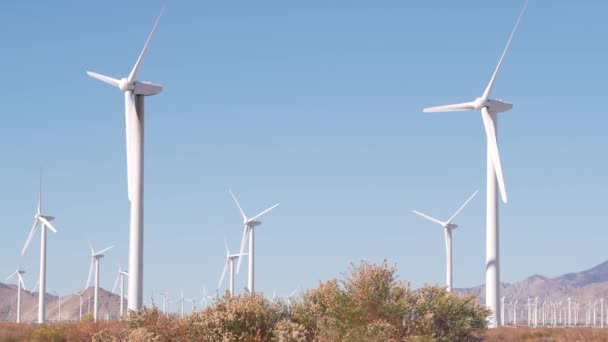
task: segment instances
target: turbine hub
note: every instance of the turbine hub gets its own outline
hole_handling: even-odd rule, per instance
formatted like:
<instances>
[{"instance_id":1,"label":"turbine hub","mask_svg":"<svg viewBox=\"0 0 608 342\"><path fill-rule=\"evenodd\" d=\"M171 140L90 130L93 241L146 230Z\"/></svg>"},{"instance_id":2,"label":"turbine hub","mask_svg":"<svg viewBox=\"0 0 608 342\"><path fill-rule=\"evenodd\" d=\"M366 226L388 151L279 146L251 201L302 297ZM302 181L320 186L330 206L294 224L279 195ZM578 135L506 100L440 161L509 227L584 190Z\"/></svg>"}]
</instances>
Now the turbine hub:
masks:
<instances>
[{"instance_id":1,"label":"turbine hub","mask_svg":"<svg viewBox=\"0 0 608 342\"><path fill-rule=\"evenodd\" d=\"M129 86L127 78L122 78L119 82L119 86L120 90L124 92L128 90Z\"/></svg>"},{"instance_id":2,"label":"turbine hub","mask_svg":"<svg viewBox=\"0 0 608 342\"><path fill-rule=\"evenodd\" d=\"M488 105L488 101L484 101L483 98L479 97L475 99L474 104L475 110L482 110L480 109Z\"/></svg>"}]
</instances>

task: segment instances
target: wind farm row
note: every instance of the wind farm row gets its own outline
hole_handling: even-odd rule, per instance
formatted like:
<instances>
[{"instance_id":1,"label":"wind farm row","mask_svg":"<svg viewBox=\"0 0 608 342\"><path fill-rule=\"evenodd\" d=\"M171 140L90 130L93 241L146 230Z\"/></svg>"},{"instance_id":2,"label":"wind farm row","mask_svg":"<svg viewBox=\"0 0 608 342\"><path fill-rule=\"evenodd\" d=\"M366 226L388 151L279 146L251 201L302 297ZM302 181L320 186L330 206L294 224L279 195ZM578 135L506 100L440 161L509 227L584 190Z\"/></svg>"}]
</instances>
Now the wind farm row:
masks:
<instances>
[{"instance_id":1,"label":"wind farm row","mask_svg":"<svg viewBox=\"0 0 608 342\"><path fill-rule=\"evenodd\" d=\"M124 97L127 183L127 194L129 201L129 232L127 269L119 268L113 291L120 286L120 310L117 317L123 317L128 310L136 312L144 308L144 147L145 97L161 94L163 89L162 85L138 80L138 75L152 40L167 6L165 2L134 65L125 77L117 78L91 71L85 71L88 76L119 89ZM479 96L468 102L423 108L424 113L476 111L480 113L486 139L487 157L486 166L486 255L484 264L485 280L485 304L492 313L489 325L495 327L506 324L504 314L505 304L501 302L500 278L499 196L503 203L507 203L507 190L498 145L498 114L510 111L513 107L512 103L493 97L493 89L519 26L528 5L526 1L517 19L488 83ZM239 274L243 258L247 258L248 266L247 293L255 294L255 230L262 224L261 217L277 207L278 203L252 216L246 214L232 190L228 191L241 215L243 229L238 253L232 253L225 240L226 253L223 268L216 291L216 296L224 284L224 280L228 279L228 291L231 296L235 294L235 275ZM34 224L27 238L21 254L25 254L36 233L40 230L40 270L38 288L38 323L44 323L46 319L47 267L47 230L58 233L52 222L55 218L43 212L42 207L42 174ZM456 218L479 192L475 190L447 220L440 220L422 211L413 210L413 213L443 228L445 239L446 267L446 291L453 292L452 249L452 235L457 226ZM100 274L101 260L114 246L110 246L97 250L89 243L91 261L86 285L81 294L89 287L92 277L94 281L93 310L92 314L95 321L101 319L98 311L99 305ZM19 267L8 279L15 277L18 283L17 306L17 322L21 322L21 290L25 287L22 277L24 270ZM163 299L163 310L166 314L170 300L168 292L164 291L160 293ZM182 293L178 300L184 314L184 302L190 300L194 306L195 298L186 299ZM207 302L210 298L205 291L201 300ZM127 307L122 307L126 297ZM128 289L125 294L125 281Z\"/></svg>"}]
</instances>

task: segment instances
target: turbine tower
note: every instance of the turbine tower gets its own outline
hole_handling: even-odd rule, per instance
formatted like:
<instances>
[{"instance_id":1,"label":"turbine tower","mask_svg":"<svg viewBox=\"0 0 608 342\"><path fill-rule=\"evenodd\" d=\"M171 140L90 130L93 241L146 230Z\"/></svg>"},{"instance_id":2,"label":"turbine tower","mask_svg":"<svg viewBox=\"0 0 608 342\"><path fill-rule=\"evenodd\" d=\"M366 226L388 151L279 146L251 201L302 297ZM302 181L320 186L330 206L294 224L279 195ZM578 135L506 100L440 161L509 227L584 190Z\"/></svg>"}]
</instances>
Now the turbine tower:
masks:
<instances>
[{"instance_id":1,"label":"turbine tower","mask_svg":"<svg viewBox=\"0 0 608 342\"><path fill-rule=\"evenodd\" d=\"M162 90L162 86L153 83L136 81L136 77L153 35L167 4L166 0L161 11L133 68L128 76L119 80L93 72L87 71L88 76L117 87L124 93L125 109L128 198L130 202L129 259L129 269L131 273L128 284L128 310L139 311L143 303L143 232L144 228L143 221L143 179L144 171L143 167L144 151L144 97L159 94Z\"/></svg>"},{"instance_id":2,"label":"turbine tower","mask_svg":"<svg viewBox=\"0 0 608 342\"><path fill-rule=\"evenodd\" d=\"M471 102L434 107L424 109L424 112L450 112L476 110L480 111L487 139L487 198L486 227L486 305L494 315L490 318L489 327L497 327L501 321L500 316L500 300L499 237L499 227L497 185L500 192L503 202L507 203L507 197L497 142L497 114L508 111L512 108L512 104L504 101L490 98L491 93L497 76L527 6L526 0L497 66L482 96Z\"/></svg>"},{"instance_id":3,"label":"turbine tower","mask_svg":"<svg viewBox=\"0 0 608 342\"><path fill-rule=\"evenodd\" d=\"M124 312L124 278L128 276L128 272L122 270L120 264L119 266L118 272L112 291L113 292L115 291L119 281L120 279L120 310L119 314L122 319Z\"/></svg>"},{"instance_id":4,"label":"turbine tower","mask_svg":"<svg viewBox=\"0 0 608 342\"><path fill-rule=\"evenodd\" d=\"M250 294L254 294L254 246L255 248L254 240L254 228L262 224L262 222L257 220L259 218L263 215L279 205L278 203L263 211L251 218L248 218L244 212L232 191L229 191L241 213L243 219L244 229L242 238L240 251L239 254L243 256L247 238L249 238L249 248L248 253L249 261L248 284L248 290ZM239 273L242 260L239 256L237 267L237 274Z\"/></svg>"},{"instance_id":5,"label":"turbine tower","mask_svg":"<svg viewBox=\"0 0 608 342\"><path fill-rule=\"evenodd\" d=\"M6 278L6 282L12 278L16 275L17 277L17 312L16 323L21 323L21 290L24 289L25 291L25 285L23 280L23 276L22 276L25 271L23 270L18 266L16 270L16 271Z\"/></svg>"},{"instance_id":6,"label":"turbine tower","mask_svg":"<svg viewBox=\"0 0 608 342\"><path fill-rule=\"evenodd\" d=\"M46 287L46 249L47 243L46 230L47 228L56 234L57 231L50 222L55 217L42 214L41 205L41 195L42 173L40 174L40 184L38 202L38 206L34 224L30 231L29 235L23 248L21 254L24 255L38 227L40 227L41 237L40 264L40 272L38 284L39 284L38 301L38 323L41 324L46 322L46 305L45 301Z\"/></svg>"},{"instance_id":7,"label":"turbine tower","mask_svg":"<svg viewBox=\"0 0 608 342\"><path fill-rule=\"evenodd\" d=\"M96 253L94 249L90 242L89 243L91 254L91 261L87 283L86 288L89 287L91 275L93 271L93 266L95 271L94 298L93 317L95 323L98 319L99 297L99 263L100 259L104 257L104 253L114 247L110 246Z\"/></svg>"},{"instance_id":8,"label":"turbine tower","mask_svg":"<svg viewBox=\"0 0 608 342\"><path fill-rule=\"evenodd\" d=\"M477 194L476 190L455 213L446 221L441 221L418 211L413 210L414 213L430 221L439 225L444 228L445 237L446 257L446 278L447 292L451 292L452 288L452 231L459 226L453 223L452 223L456 217L466 206L473 198Z\"/></svg>"},{"instance_id":9,"label":"turbine tower","mask_svg":"<svg viewBox=\"0 0 608 342\"><path fill-rule=\"evenodd\" d=\"M227 270L229 269L229 292L232 297L234 294L234 275L235 271L234 264L235 259L239 258L243 255L247 255L247 253L241 254L230 254L230 252L226 241L225 240L226 254L226 258L225 263L221 277L219 281L218 288L218 292L221 287Z\"/></svg>"}]
</instances>

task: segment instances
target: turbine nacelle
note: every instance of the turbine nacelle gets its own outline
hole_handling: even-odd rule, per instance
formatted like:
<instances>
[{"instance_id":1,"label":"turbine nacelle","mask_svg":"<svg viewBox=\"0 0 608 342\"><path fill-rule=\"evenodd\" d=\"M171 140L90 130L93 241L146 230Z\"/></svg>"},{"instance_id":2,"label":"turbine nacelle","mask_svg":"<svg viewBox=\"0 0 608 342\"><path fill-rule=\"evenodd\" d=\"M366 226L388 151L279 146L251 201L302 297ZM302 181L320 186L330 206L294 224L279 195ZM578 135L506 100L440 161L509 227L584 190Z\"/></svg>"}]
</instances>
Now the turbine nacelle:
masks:
<instances>
[{"instance_id":1,"label":"turbine nacelle","mask_svg":"<svg viewBox=\"0 0 608 342\"><path fill-rule=\"evenodd\" d=\"M261 225L263 223L260 221L254 220L250 220L245 222L246 225L251 228Z\"/></svg>"},{"instance_id":2,"label":"turbine nacelle","mask_svg":"<svg viewBox=\"0 0 608 342\"><path fill-rule=\"evenodd\" d=\"M459 225L450 223L445 225L444 224L444 228L452 230L458 228L458 226Z\"/></svg>"},{"instance_id":3,"label":"turbine nacelle","mask_svg":"<svg viewBox=\"0 0 608 342\"><path fill-rule=\"evenodd\" d=\"M488 99L484 105L484 107L487 107L489 112L499 113L506 112L512 109L513 105L514 104L504 101L500 100Z\"/></svg>"}]
</instances>

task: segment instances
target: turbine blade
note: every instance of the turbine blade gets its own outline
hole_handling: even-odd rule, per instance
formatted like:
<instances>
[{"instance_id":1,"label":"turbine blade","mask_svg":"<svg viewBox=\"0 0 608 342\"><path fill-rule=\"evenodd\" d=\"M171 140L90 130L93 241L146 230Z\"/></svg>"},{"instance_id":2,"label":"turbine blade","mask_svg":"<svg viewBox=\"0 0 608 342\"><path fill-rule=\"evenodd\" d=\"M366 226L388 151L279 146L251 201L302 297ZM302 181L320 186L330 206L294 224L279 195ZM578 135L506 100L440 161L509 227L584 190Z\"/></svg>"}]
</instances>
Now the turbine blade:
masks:
<instances>
[{"instance_id":1,"label":"turbine blade","mask_svg":"<svg viewBox=\"0 0 608 342\"><path fill-rule=\"evenodd\" d=\"M133 141L135 132L133 130L137 123L135 122L136 118L136 113L134 101L133 97L131 92L128 91L124 93L125 99L125 126L126 148L127 172L128 197L130 202L134 196L134 189L135 183L133 165L132 159L133 157Z\"/></svg>"},{"instance_id":2,"label":"turbine blade","mask_svg":"<svg viewBox=\"0 0 608 342\"><path fill-rule=\"evenodd\" d=\"M91 255L92 257L95 253L92 243L91 243L89 239L88 243L91 251Z\"/></svg>"},{"instance_id":3,"label":"turbine blade","mask_svg":"<svg viewBox=\"0 0 608 342\"><path fill-rule=\"evenodd\" d=\"M36 283L32 288L30 292L34 292L39 285L40 279L39 277Z\"/></svg>"},{"instance_id":4,"label":"turbine blade","mask_svg":"<svg viewBox=\"0 0 608 342\"><path fill-rule=\"evenodd\" d=\"M115 292L116 288L118 285L119 279L121 274L120 271L119 272L116 277L113 287L111 292Z\"/></svg>"},{"instance_id":5,"label":"turbine blade","mask_svg":"<svg viewBox=\"0 0 608 342\"><path fill-rule=\"evenodd\" d=\"M252 218L249 220L251 221L256 219L260 217L266 213L270 211L276 207L279 206L280 203L278 203L263 211Z\"/></svg>"},{"instance_id":6,"label":"turbine blade","mask_svg":"<svg viewBox=\"0 0 608 342\"><path fill-rule=\"evenodd\" d=\"M518 18L514 28L512 31L506 46L495 70L490 81L487 86L483 94L482 98L484 102L488 99L490 95L495 81L504 59L508 51L513 38L516 31L519 25L528 4L528 0L526 0Z\"/></svg>"},{"instance_id":7,"label":"turbine blade","mask_svg":"<svg viewBox=\"0 0 608 342\"><path fill-rule=\"evenodd\" d=\"M224 278L228 267L229 261L231 259L227 258L226 259L222 274L219 281L217 289L221 288L223 281Z\"/></svg>"},{"instance_id":8,"label":"turbine blade","mask_svg":"<svg viewBox=\"0 0 608 342\"><path fill-rule=\"evenodd\" d=\"M244 252L245 247L247 239L249 228L247 225L245 225L243 233L243 235L241 243L240 252L239 254L242 255ZM237 268L236 272L238 275L240 271L241 261L242 263L242 258L240 255L237 264Z\"/></svg>"},{"instance_id":9,"label":"turbine blade","mask_svg":"<svg viewBox=\"0 0 608 342\"><path fill-rule=\"evenodd\" d=\"M479 191L475 191L465 202L450 218L447 222L447 224L450 224L455 218L466 206L475 196L478 192Z\"/></svg>"},{"instance_id":10,"label":"turbine blade","mask_svg":"<svg viewBox=\"0 0 608 342\"><path fill-rule=\"evenodd\" d=\"M119 80L103 75L94 72L88 71L86 71L86 74L91 77L114 86L119 87Z\"/></svg>"},{"instance_id":11,"label":"turbine blade","mask_svg":"<svg viewBox=\"0 0 608 342\"><path fill-rule=\"evenodd\" d=\"M88 276L87 281L85 288L85 291L89 287L92 274L94 261L94 258L91 258L91 262Z\"/></svg>"},{"instance_id":12,"label":"turbine blade","mask_svg":"<svg viewBox=\"0 0 608 342\"><path fill-rule=\"evenodd\" d=\"M235 196L231 190L229 190L229 192L233 199L240 211L242 215L244 221L246 221L248 220L245 213L244 212Z\"/></svg>"},{"instance_id":13,"label":"turbine blade","mask_svg":"<svg viewBox=\"0 0 608 342\"><path fill-rule=\"evenodd\" d=\"M38 219L36 219L34 224L31 229L25 244L22 250L21 254L24 255L31 241L32 240L39 222L38 223Z\"/></svg>"},{"instance_id":14,"label":"turbine blade","mask_svg":"<svg viewBox=\"0 0 608 342\"><path fill-rule=\"evenodd\" d=\"M489 151L492 163L493 163L496 176L502 199L504 203L507 203L507 198L502 169L497 142L495 127L492 119L487 107L483 107L481 110L482 117L487 138L488 146Z\"/></svg>"},{"instance_id":15,"label":"turbine blade","mask_svg":"<svg viewBox=\"0 0 608 342\"><path fill-rule=\"evenodd\" d=\"M25 289L26 287L24 283L23 278L20 273L19 275L19 281L21 285L22 289Z\"/></svg>"},{"instance_id":16,"label":"turbine blade","mask_svg":"<svg viewBox=\"0 0 608 342\"><path fill-rule=\"evenodd\" d=\"M10 280L11 278L15 276L18 272L18 270L17 270L14 272L6 278L6 281Z\"/></svg>"},{"instance_id":17,"label":"turbine blade","mask_svg":"<svg viewBox=\"0 0 608 342\"><path fill-rule=\"evenodd\" d=\"M110 246L96 253L95 256L104 255L102 254L113 248L115 246Z\"/></svg>"},{"instance_id":18,"label":"turbine blade","mask_svg":"<svg viewBox=\"0 0 608 342\"><path fill-rule=\"evenodd\" d=\"M40 216L41 214L41 202L42 184L42 167L40 171L39 184L39 195L38 202L37 215Z\"/></svg>"},{"instance_id":19,"label":"turbine blade","mask_svg":"<svg viewBox=\"0 0 608 342\"><path fill-rule=\"evenodd\" d=\"M423 108L423 112L427 113L446 112L450 112L465 111L474 110L475 106L473 102L465 102L467 103L452 104L433 107Z\"/></svg>"},{"instance_id":20,"label":"turbine blade","mask_svg":"<svg viewBox=\"0 0 608 342\"><path fill-rule=\"evenodd\" d=\"M150 33L142 51L141 52L134 66L127 79L129 84L133 83L146 53L150 42L153 36L159 22L164 12L167 5L168 1L165 1L158 17L156 20L151 32Z\"/></svg>"},{"instance_id":21,"label":"turbine blade","mask_svg":"<svg viewBox=\"0 0 608 342\"><path fill-rule=\"evenodd\" d=\"M227 254L227 256L230 256L230 252L228 247L226 238L224 238L225 246Z\"/></svg>"},{"instance_id":22,"label":"turbine blade","mask_svg":"<svg viewBox=\"0 0 608 342\"><path fill-rule=\"evenodd\" d=\"M52 231L55 233L57 233L57 230L51 224L44 216L39 216L39 220L43 223L43 225L47 227Z\"/></svg>"},{"instance_id":23,"label":"turbine blade","mask_svg":"<svg viewBox=\"0 0 608 342\"><path fill-rule=\"evenodd\" d=\"M438 224L444 227L445 223L439 220L425 214L415 210L412 210L412 212L430 221Z\"/></svg>"}]
</instances>

